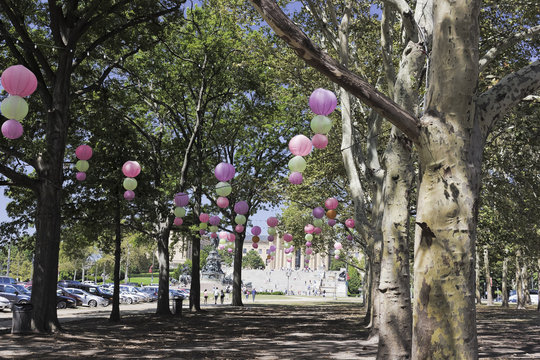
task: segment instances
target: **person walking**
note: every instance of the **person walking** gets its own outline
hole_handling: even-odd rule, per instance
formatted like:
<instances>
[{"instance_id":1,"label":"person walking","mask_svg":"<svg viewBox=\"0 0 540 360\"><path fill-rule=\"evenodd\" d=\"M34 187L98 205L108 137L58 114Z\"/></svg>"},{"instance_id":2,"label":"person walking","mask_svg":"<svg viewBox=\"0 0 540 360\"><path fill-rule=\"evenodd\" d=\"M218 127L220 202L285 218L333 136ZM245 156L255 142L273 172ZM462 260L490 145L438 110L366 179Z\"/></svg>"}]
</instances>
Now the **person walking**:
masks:
<instances>
[{"instance_id":1,"label":"person walking","mask_svg":"<svg viewBox=\"0 0 540 360\"><path fill-rule=\"evenodd\" d=\"M249 291L246 287L245 293L246 297L246 302L249 298Z\"/></svg>"},{"instance_id":2,"label":"person walking","mask_svg":"<svg viewBox=\"0 0 540 360\"><path fill-rule=\"evenodd\" d=\"M253 303L255 300L256 290L254 287L252 290L252 299Z\"/></svg>"},{"instance_id":3,"label":"person walking","mask_svg":"<svg viewBox=\"0 0 540 360\"><path fill-rule=\"evenodd\" d=\"M207 289L205 289L203 294L204 296L204 304L207 304L208 297L208 293Z\"/></svg>"},{"instance_id":4,"label":"person walking","mask_svg":"<svg viewBox=\"0 0 540 360\"><path fill-rule=\"evenodd\" d=\"M215 304L217 304L217 300L220 294L220 293L217 287L216 286L214 292Z\"/></svg>"},{"instance_id":5,"label":"person walking","mask_svg":"<svg viewBox=\"0 0 540 360\"><path fill-rule=\"evenodd\" d=\"M221 304L225 304L224 303L225 294L222 288L220 296Z\"/></svg>"}]
</instances>

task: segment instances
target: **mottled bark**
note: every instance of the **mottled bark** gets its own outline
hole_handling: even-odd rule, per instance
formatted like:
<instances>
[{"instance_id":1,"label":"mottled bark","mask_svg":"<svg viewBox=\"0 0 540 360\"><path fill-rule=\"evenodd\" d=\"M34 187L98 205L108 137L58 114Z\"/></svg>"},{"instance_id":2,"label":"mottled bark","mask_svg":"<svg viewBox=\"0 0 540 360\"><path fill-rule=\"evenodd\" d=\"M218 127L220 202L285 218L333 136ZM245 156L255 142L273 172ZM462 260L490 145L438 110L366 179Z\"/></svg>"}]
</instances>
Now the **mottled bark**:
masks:
<instances>
[{"instance_id":1,"label":"mottled bark","mask_svg":"<svg viewBox=\"0 0 540 360\"><path fill-rule=\"evenodd\" d=\"M526 305L526 300L524 292L524 288L521 265L523 261L522 256L521 250L517 250L515 257L515 281L516 285L517 303L517 309L525 309Z\"/></svg>"},{"instance_id":2,"label":"mottled bark","mask_svg":"<svg viewBox=\"0 0 540 360\"><path fill-rule=\"evenodd\" d=\"M486 283L487 301L487 305L492 307L493 303L492 288L490 271L489 260L489 253L488 249L485 245L483 250L484 260L484 267Z\"/></svg>"},{"instance_id":3,"label":"mottled bark","mask_svg":"<svg viewBox=\"0 0 540 360\"><path fill-rule=\"evenodd\" d=\"M478 252L476 252L475 257L475 292L476 302L477 304L481 304L482 295L481 294L482 292L480 286L480 271L481 273L480 266L480 260Z\"/></svg>"},{"instance_id":4,"label":"mottled bark","mask_svg":"<svg viewBox=\"0 0 540 360\"><path fill-rule=\"evenodd\" d=\"M502 275L502 285L501 283L502 291L502 307L508 307L509 305L508 286L508 257L506 254L503 260Z\"/></svg>"},{"instance_id":5,"label":"mottled bark","mask_svg":"<svg viewBox=\"0 0 540 360\"><path fill-rule=\"evenodd\" d=\"M523 293L525 304L531 304L530 294L529 289L529 283L528 264L527 259L523 259L523 265L521 269L521 279L523 287Z\"/></svg>"},{"instance_id":6,"label":"mottled bark","mask_svg":"<svg viewBox=\"0 0 540 360\"><path fill-rule=\"evenodd\" d=\"M540 258L538 258L537 263L537 282L538 298L537 311L540 311Z\"/></svg>"}]
</instances>

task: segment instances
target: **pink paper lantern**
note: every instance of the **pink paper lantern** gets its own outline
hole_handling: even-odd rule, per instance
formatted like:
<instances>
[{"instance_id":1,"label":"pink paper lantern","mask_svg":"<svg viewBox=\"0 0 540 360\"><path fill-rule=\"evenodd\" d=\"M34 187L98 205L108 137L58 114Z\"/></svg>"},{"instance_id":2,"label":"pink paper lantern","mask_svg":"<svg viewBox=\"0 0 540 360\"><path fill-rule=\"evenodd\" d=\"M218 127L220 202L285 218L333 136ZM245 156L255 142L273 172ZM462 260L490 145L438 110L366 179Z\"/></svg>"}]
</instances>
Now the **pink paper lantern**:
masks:
<instances>
[{"instance_id":1,"label":"pink paper lantern","mask_svg":"<svg viewBox=\"0 0 540 360\"><path fill-rule=\"evenodd\" d=\"M272 244L269 248L270 252L272 252L276 251L276 247L273 245Z\"/></svg>"},{"instance_id":2,"label":"pink paper lantern","mask_svg":"<svg viewBox=\"0 0 540 360\"><path fill-rule=\"evenodd\" d=\"M93 153L93 151L91 147L83 144L83 145L78 146L75 151L76 156L79 160L83 160L87 161L88 160L92 157Z\"/></svg>"},{"instance_id":3,"label":"pink paper lantern","mask_svg":"<svg viewBox=\"0 0 540 360\"><path fill-rule=\"evenodd\" d=\"M338 206L338 200L334 198L327 198L325 202L325 207L329 210L335 210Z\"/></svg>"},{"instance_id":4,"label":"pink paper lantern","mask_svg":"<svg viewBox=\"0 0 540 360\"><path fill-rule=\"evenodd\" d=\"M353 240L353 236L350 234L348 235L347 236L347 240L352 241Z\"/></svg>"},{"instance_id":5,"label":"pink paper lantern","mask_svg":"<svg viewBox=\"0 0 540 360\"><path fill-rule=\"evenodd\" d=\"M339 260L340 256L339 258L339 255L335 255L334 258L337 260Z\"/></svg>"},{"instance_id":6,"label":"pink paper lantern","mask_svg":"<svg viewBox=\"0 0 540 360\"><path fill-rule=\"evenodd\" d=\"M222 244L221 243L218 247L219 250L224 250L225 248L226 247Z\"/></svg>"},{"instance_id":7,"label":"pink paper lantern","mask_svg":"<svg viewBox=\"0 0 540 360\"><path fill-rule=\"evenodd\" d=\"M269 217L267 220L267 225L270 227L274 227L278 226L279 222L277 218L275 217Z\"/></svg>"},{"instance_id":8,"label":"pink paper lantern","mask_svg":"<svg viewBox=\"0 0 540 360\"><path fill-rule=\"evenodd\" d=\"M323 149L327 147L328 143L328 139L326 135L322 134L315 134L312 139L312 143L315 148L319 149Z\"/></svg>"},{"instance_id":9,"label":"pink paper lantern","mask_svg":"<svg viewBox=\"0 0 540 360\"><path fill-rule=\"evenodd\" d=\"M311 248L307 248L305 252L307 256L308 255L310 255L314 252L313 251Z\"/></svg>"},{"instance_id":10,"label":"pink paper lantern","mask_svg":"<svg viewBox=\"0 0 540 360\"><path fill-rule=\"evenodd\" d=\"M238 233L242 233L244 230L244 226L240 224L239 224L235 226L235 231Z\"/></svg>"},{"instance_id":11,"label":"pink paper lantern","mask_svg":"<svg viewBox=\"0 0 540 360\"><path fill-rule=\"evenodd\" d=\"M176 226L181 226L183 223L183 219L179 217L175 217L173 223Z\"/></svg>"},{"instance_id":12,"label":"pink paper lantern","mask_svg":"<svg viewBox=\"0 0 540 360\"><path fill-rule=\"evenodd\" d=\"M322 231L322 229L318 227L315 227L313 231L313 234L320 234Z\"/></svg>"},{"instance_id":13,"label":"pink paper lantern","mask_svg":"<svg viewBox=\"0 0 540 360\"><path fill-rule=\"evenodd\" d=\"M246 201L238 201L234 206L234 210L237 214L244 215L249 211L249 207Z\"/></svg>"},{"instance_id":14,"label":"pink paper lantern","mask_svg":"<svg viewBox=\"0 0 540 360\"><path fill-rule=\"evenodd\" d=\"M77 172L76 175L76 179L79 181L84 181L86 178L86 173L84 172Z\"/></svg>"},{"instance_id":15,"label":"pink paper lantern","mask_svg":"<svg viewBox=\"0 0 540 360\"><path fill-rule=\"evenodd\" d=\"M319 88L313 91L309 99L309 105L313 113L326 116L333 112L337 105L337 98L333 92L322 88Z\"/></svg>"},{"instance_id":16,"label":"pink paper lantern","mask_svg":"<svg viewBox=\"0 0 540 360\"><path fill-rule=\"evenodd\" d=\"M209 218L209 224L212 226L218 226L220 222L220 220L221 220L219 216L213 216Z\"/></svg>"},{"instance_id":17,"label":"pink paper lantern","mask_svg":"<svg viewBox=\"0 0 540 360\"><path fill-rule=\"evenodd\" d=\"M200 235L203 236L206 234L206 230L204 229L200 229L199 232Z\"/></svg>"},{"instance_id":18,"label":"pink paper lantern","mask_svg":"<svg viewBox=\"0 0 540 360\"><path fill-rule=\"evenodd\" d=\"M216 166L214 173L216 177L219 181L226 182L230 180L234 177L235 173L235 169L233 165L223 162Z\"/></svg>"},{"instance_id":19,"label":"pink paper lantern","mask_svg":"<svg viewBox=\"0 0 540 360\"><path fill-rule=\"evenodd\" d=\"M293 236L291 234L286 233L283 237L284 241L289 242L293 240Z\"/></svg>"},{"instance_id":20,"label":"pink paper lantern","mask_svg":"<svg viewBox=\"0 0 540 360\"><path fill-rule=\"evenodd\" d=\"M315 218L320 219L325 215L325 210L321 207L317 207L313 209L312 213Z\"/></svg>"},{"instance_id":21,"label":"pink paper lantern","mask_svg":"<svg viewBox=\"0 0 540 360\"><path fill-rule=\"evenodd\" d=\"M23 132L23 127L20 122L14 119L9 119L3 123L1 127L1 131L4 136L9 139L16 139L22 136Z\"/></svg>"},{"instance_id":22,"label":"pink paper lantern","mask_svg":"<svg viewBox=\"0 0 540 360\"><path fill-rule=\"evenodd\" d=\"M222 232L218 232L220 233L218 234L220 239L227 239L227 237L228 233L224 231L220 231Z\"/></svg>"},{"instance_id":23,"label":"pink paper lantern","mask_svg":"<svg viewBox=\"0 0 540 360\"><path fill-rule=\"evenodd\" d=\"M312 143L310 139L304 135L300 134L295 136L290 140L288 145L290 150L293 155L300 156L306 156L311 152L312 148Z\"/></svg>"},{"instance_id":24,"label":"pink paper lantern","mask_svg":"<svg viewBox=\"0 0 540 360\"><path fill-rule=\"evenodd\" d=\"M126 190L123 195L125 200L130 201L134 199L135 197L135 193L131 190Z\"/></svg>"},{"instance_id":25,"label":"pink paper lantern","mask_svg":"<svg viewBox=\"0 0 540 360\"><path fill-rule=\"evenodd\" d=\"M350 218L345 221L345 225L349 228L354 228L355 224L355 223L354 219Z\"/></svg>"},{"instance_id":26,"label":"pink paper lantern","mask_svg":"<svg viewBox=\"0 0 540 360\"><path fill-rule=\"evenodd\" d=\"M309 241L308 240L305 244L306 247L311 247L312 245L313 244Z\"/></svg>"},{"instance_id":27,"label":"pink paper lantern","mask_svg":"<svg viewBox=\"0 0 540 360\"><path fill-rule=\"evenodd\" d=\"M293 259L289 258L288 257L287 262L291 263L293 261L291 260Z\"/></svg>"},{"instance_id":28,"label":"pink paper lantern","mask_svg":"<svg viewBox=\"0 0 540 360\"><path fill-rule=\"evenodd\" d=\"M209 215L205 213L201 213L199 216L199 218L200 222L205 223L207 223L209 220Z\"/></svg>"},{"instance_id":29,"label":"pink paper lantern","mask_svg":"<svg viewBox=\"0 0 540 360\"><path fill-rule=\"evenodd\" d=\"M141 168L138 162L134 161L128 161L126 162L125 162L122 168L122 170L123 174L127 177L133 178L140 174Z\"/></svg>"},{"instance_id":30,"label":"pink paper lantern","mask_svg":"<svg viewBox=\"0 0 540 360\"><path fill-rule=\"evenodd\" d=\"M213 240L214 239L218 237L217 233L213 232L210 234L210 236Z\"/></svg>"},{"instance_id":31,"label":"pink paper lantern","mask_svg":"<svg viewBox=\"0 0 540 360\"><path fill-rule=\"evenodd\" d=\"M274 236L272 235L268 235L267 240L270 242L274 241Z\"/></svg>"},{"instance_id":32,"label":"pink paper lantern","mask_svg":"<svg viewBox=\"0 0 540 360\"><path fill-rule=\"evenodd\" d=\"M251 230L252 235L259 236L261 232L261 228L258 226L254 226Z\"/></svg>"},{"instance_id":33,"label":"pink paper lantern","mask_svg":"<svg viewBox=\"0 0 540 360\"><path fill-rule=\"evenodd\" d=\"M216 201L218 207L223 208L225 208L229 206L229 202L228 198L220 196Z\"/></svg>"},{"instance_id":34,"label":"pink paper lantern","mask_svg":"<svg viewBox=\"0 0 540 360\"><path fill-rule=\"evenodd\" d=\"M233 249L231 248L229 248L227 249L228 253L232 253L233 251Z\"/></svg>"},{"instance_id":35,"label":"pink paper lantern","mask_svg":"<svg viewBox=\"0 0 540 360\"><path fill-rule=\"evenodd\" d=\"M337 223L335 219L329 219L328 221L328 225L332 227L336 225L336 223Z\"/></svg>"},{"instance_id":36,"label":"pink paper lantern","mask_svg":"<svg viewBox=\"0 0 540 360\"><path fill-rule=\"evenodd\" d=\"M189 195L185 193L180 192L174 195L174 202L176 207L184 207L188 205L189 201Z\"/></svg>"},{"instance_id":37,"label":"pink paper lantern","mask_svg":"<svg viewBox=\"0 0 540 360\"><path fill-rule=\"evenodd\" d=\"M231 233L228 233L227 236L227 240L230 242L235 242L236 237L235 234Z\"/></svg>"},{"instance_id":38,"label":"pink paper lantern","mask_svg":"<svg viewBox=\"0 0 540 360\"><path fill-rule=\"evenodd\" d=\"M304 228L305 233L309 234L313 234L314 229L315 227L311 224L307 224Z\"/></svg>"},{"instance_id":39,"label":"pink paper lantern","mask_svg":"<svg viewBox=\"0 0 540 360\"><path fill-rule=\"evenodd\" d=\"M292 172L289 176L289 182L294 185L298 185L302 183L303 182L303 178L302 173L298 172Z\"/></svg>"},{"instance_id":40,"label":"pink paper lantern","mask_svg":"<svg viewBox=\"0 0 540 360\"><path fill-rule=\"evenodd\" d=\"M3 88L11 95L17 95L23 97L29 96L36 90L37 86L37 79L35 75L28 69L22 65L15 65L8 68L2 73L1 78L1 83Z\"/></svg>"},{"instance_id":41,"label":"pink paper lantern","mask_svg":"<svg viewBox=\"0 0 540 360\"><path fill-rule=\"evenodd\" d=\"M252 247L255 249L259 248L258 247L258 243L252 243Z\"/></svg>"},{"instance_id":42,"label":"pink paper lantern","mask_svg":"<svg viewBox=\"0 0 540 360\"><path fill-rule=\"evenodd\" d=\"M334 248L337 250L341 250L342 248L342 244L338 242L337 241L334 245Z\"/></svg>"}]
</instances>

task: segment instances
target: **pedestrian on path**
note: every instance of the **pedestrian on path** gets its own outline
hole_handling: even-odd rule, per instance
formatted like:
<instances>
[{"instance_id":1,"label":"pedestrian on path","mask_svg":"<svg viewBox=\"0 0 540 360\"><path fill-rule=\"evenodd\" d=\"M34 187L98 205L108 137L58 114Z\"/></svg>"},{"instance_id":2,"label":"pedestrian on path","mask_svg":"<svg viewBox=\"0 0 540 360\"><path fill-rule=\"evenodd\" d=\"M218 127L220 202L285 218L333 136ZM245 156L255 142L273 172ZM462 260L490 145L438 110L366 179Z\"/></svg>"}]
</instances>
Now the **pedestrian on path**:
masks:
<instances>
[{"instance_id":1,"label":"pedestrian on path","mask_svg":"<svg viewBox=\"0 0 540 360\"><path fill-rule=\"evenodd\" d=\"M221 292L220 297L221 304L225 304L224 303L225 294L222 288Z\"/></svg>"},{"instance_id":2,"label":"pedestrian on path","mask_svg":"<svg viewBox=\"0 0 540 360\"><path fill-rule=\"evenodd\" d=\"M216 286L214 292L215 304L217 304L217 300L220 294L220 293L217 287Z\"/></svg>"},{"instance_id":3,"label":"pedestrian on path","mask_svg":"<svg viewBox=\"0 0 540 360\"><path fill-rule=\"evenodd\" d=\"M204 304L207 304L208 297L208 293L207 289L205 289L203 294L204 296Z\"/></svg>"},{"instance_id":4,"label":"pedestrian on path","mask_svg":"<svg viewBox=\"0 0 540 360\"><path fill-rule=\"evenodd\" d=\"M252 299L253 303L255 300L256 290L254 287L252 290Z\"/></svg>"}]
</instances>

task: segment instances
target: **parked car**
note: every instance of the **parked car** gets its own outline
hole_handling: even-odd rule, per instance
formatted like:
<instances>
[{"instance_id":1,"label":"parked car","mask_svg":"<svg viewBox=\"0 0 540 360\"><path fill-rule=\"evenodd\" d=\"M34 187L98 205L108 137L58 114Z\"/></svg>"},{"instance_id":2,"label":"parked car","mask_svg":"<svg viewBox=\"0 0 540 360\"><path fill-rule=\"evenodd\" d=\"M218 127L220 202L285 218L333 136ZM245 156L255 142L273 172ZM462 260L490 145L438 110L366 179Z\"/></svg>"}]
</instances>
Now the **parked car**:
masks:
<instances>
[{"instance_id":1,"label":"parked car","mask_svg":"<svg viewBox=\"0 0 540 360\"><path fill-rule=\"evenodd\" d=\"M14 279L10 277L6 276L0 276L0 284L17 284L17 281Z\"/></svg>"},{"instance_id":2,"label":"parked car","mask_svg":"<svg viewBox=\"0 0 540 360\"><path fill-rule=\"evenodd\" d=\"M140 298L137 296L128 292L122 291L120 293L120 299L122 303L131 304L140 302Z\"/></svg>"},{"instance_id":3,"label":"parked car","mask_svg":"<svg viewBox=\"0 0 540 360\"><path fill-rule=\"evenodd\" d=\"M75 308L77 307L76 300L75 300L70 297L59 295L57 290L57 297L56 295L57 303L57 309L64 309L68 307L71 308Z\"/></svg>"},{"instance_id":4,"label":"parked car","mask_svg":"<svg viewBox=\"0 0 540 360\"><path fill-rule=\"evenodd\" d=\"M2 311L5 309L11 309L12 305L10 301L6 297L0 296L0 311Z\"/></svg>"},{"instance_id":5,"label":"parked car","mask_svg":"<svg viewBox=\"0 0 540 360\"><path fill-rule=\"evenodd\" d=\"M538 296L538 290L530 290L529 293L531 299L531 303L534 304L538 304L539 299ZM512 303L517 303L517 294L515 293L509 297L509 302Z\"/></svg>"},{"instance_id":6,"label":"parked car","mask_svg":"<svg viewBox=\"0 0 540 360\"><path fill-rule=\"evenodd\" d=\"M84 283L77 287L76 287L89 293L106 299L109 300L109 303L112 302L113 295L112 291L107 291L103 288L99 286L88 284L84 284Z\"/></svg>"},{"instance_id":7,"label":"parked car","mask_svg":"<svg viewBox=\"0 0 540 360\"><path fill-rule=\"evenodd\" d=\"M11 285L9 284L0 284L0 296L4 297L8 299L12 305L15 304L22 304L30 302L30 295L25 291L27 290L22 291L18 288L16 284Z\"/></svg>"},{"instance_id":8,"label":"parked car","mask_svg":"<svg viewBox=\"0 0 540 360\"><path fill-rule=\"evenodd\" d=\"M79 287L81 284L81 282L73 280L61 280L59 281L58 281L57 285L63 288L79 288Z\"/></svg>"},{"instance_id":9,"label":"parked car","mask_svg":"<svg viewBox=\"0 0 540 360\"><path fill-rule=\"evenodd\" d=\"M145 293L138 291L135 287L131 286L121 285L120 287L120 291L123 292L128 293L138 298L140 303L141 302L146 302L150 301L150 297Z\"/></svg>"},{"instance_id":10,"label":"parked car","mask_svg":"<svg viewBox=\"0 0 540 360\"><path fill-rule=\"evenodd\" d=\"M150 301L157 301L158 298L157 289L152 287L142 287L137 289L139 290L150 296Z\"/></svg>"},{"instance_id":11,"label":"parked car","mask_svg":"<svg viewBox=\"0 0 540 360\"><path fill-rule=\"evenodd\" d=\"M96 307L99 305L103 306L107 306L109 305L109 301L108 300L101 297L90 294L80 289L74 288L66 288L66 292L67 291L79 297L82 301L83 305L85 305L91 307Z\"/></svg>"},{"instance_id":12,"label":"parked car","mask_svg":"<svg viewBox=\"0 0 540 360\"><path fill-rule=\"evenodd\" d=\"M59 287L57 287L57 295L68 297L74 300L76 306L82 306L82 300L77 296L73 294L72 294L63 288Z\"/></svg>"}]
</instances>

